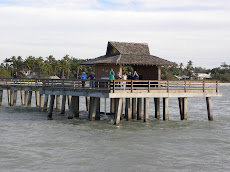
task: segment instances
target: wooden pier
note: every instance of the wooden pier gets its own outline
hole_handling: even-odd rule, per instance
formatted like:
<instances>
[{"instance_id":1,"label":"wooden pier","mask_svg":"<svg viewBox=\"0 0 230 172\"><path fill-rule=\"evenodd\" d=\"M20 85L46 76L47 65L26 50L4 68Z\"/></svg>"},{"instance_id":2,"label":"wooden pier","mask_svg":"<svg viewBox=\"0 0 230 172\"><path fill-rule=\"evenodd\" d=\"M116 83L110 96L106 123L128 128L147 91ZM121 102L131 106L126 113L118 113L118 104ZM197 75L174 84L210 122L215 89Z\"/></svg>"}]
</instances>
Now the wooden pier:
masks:
<instances>
[{"instance_id":1,"label":"wooden pier","mask_svg":"<svg viewBox=\"0 0 230 172\"><path fill-rule=\"evenodd\" d=\"M48 111L47 118L49 119L53 119L53 111L56 98L56 108L59 109L62 114L66 113L66 117L70 119L79 117L79 104L81 103L79 97L82 96L86 98L86 109L88 112L88 117L90 121L99 120L101 113L114 115L114 124L119 125L121 119L124 120L142 120L145 122L149 122L149 108L154 107L155 111L155 118L159 120L160 118L160 99L163 98L163 111L162 116L165 121L169 120L170 112L168 108L169 104L169 98L178 98L178 108L181 120L187 120L188 111L187 110L187 99L193 97L206 98L208 118L211 122L213 118L211 102L211 97L217 97L223 95L219 92L218 81L173 81L151 80L125 80L127 81L119 80L86 80L84 88L82 85L82 80L48 79L19 79L15 81L12 79L0 79L0 107L2 104L2 99L3 91L6 91L8 96L8 106L16 106L17 95L19 91L21 95L21 105L26 106L31 106L32 93L35 93L36 103L36 107L41 107L43 112ZM110 112L108 113L106 111L102 112L100 106L100 98L109 99L110 101ZM154 99L154 106L149 105L149 100L150 98ZM66 101L68 101L68 111L65 110ZM95 87L90 87L90 82L94 82ZM124 107L125 109L125 115L122 114Z\"/></svg>"}]
</instances>

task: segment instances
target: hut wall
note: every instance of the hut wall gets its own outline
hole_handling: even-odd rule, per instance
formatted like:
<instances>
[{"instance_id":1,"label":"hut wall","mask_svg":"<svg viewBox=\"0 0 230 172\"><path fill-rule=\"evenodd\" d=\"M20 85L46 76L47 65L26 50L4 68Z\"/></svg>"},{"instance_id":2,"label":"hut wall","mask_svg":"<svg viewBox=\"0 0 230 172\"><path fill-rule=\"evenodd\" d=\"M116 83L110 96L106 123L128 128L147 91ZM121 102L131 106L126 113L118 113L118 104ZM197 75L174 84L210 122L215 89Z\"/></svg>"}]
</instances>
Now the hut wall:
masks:
<instances>
[{"instance_id":1,"label":"hut wall","mask_svg":"<svg viewBox=\"0 0 230 172\"><path fill-rule=\"evenodd\" d=\"M134 66L134 70L138 72L137 73L141 76L140 79L142 78L142 80L156 80L160 79L158 77L158 67L156 66Z\"/></svg>"},{"instance_id":2,"label":"hut wall","mask_svg":"<svg viewBox=\"0 0 230 172\"><path fill-rule=\"evenodd\" d=\"M109 73L112 67L114 71L115 73L115 77L116 75L118 72L118 71L122 73L122 66L120 65L95 65L95 71L96 79L101 79L103 77L109 78Z\"/></svg>"}]
</instances>

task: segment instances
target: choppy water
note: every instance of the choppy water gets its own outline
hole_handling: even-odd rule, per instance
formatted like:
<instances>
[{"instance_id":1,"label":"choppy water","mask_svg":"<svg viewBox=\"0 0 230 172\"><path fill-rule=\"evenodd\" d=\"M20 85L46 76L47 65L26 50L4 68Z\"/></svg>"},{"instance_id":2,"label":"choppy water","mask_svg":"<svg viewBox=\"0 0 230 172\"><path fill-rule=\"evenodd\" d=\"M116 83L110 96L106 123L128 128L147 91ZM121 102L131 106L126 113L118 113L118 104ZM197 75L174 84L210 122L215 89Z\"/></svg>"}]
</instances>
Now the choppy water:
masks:
<instances>
[{"instance_id":1,"label":"choppy water","mask_svg":"<svg viewBox=\"0 0 230 172\"><path fill-rule=\"evenodd\" d=\"M147 124L140 121L121 121L120 127L114 126L112 120L106 120L91 122L85 119L79 120L78 119L68 120L58 112L54 113L52 121L46 120L46 113L42 112L40 108L30 107L23 107L19 105L19 95L18 98L18 106L14 107L8 107L7 102L6 92L4 92L3 105L0 109L0 171L88 171L163 171L230 171L230 165L230 86L220 86L223 97L212 99L214 121L210 123L207 119L207 115L205 99L188 98L188 121L180 121L178 103L177 99L169 99L169 117L170 121L154 120L153 116L154 112L153 106L150 109L150 115L151 121ZM82 119L87 115L85 111L84 98L81 98L82 103L80 107ZM36 103L33 98L32 107ZM101 109L104 110L102 99ZM149 101L153 105L153 100Z\"/></svg>"}]
</instances>

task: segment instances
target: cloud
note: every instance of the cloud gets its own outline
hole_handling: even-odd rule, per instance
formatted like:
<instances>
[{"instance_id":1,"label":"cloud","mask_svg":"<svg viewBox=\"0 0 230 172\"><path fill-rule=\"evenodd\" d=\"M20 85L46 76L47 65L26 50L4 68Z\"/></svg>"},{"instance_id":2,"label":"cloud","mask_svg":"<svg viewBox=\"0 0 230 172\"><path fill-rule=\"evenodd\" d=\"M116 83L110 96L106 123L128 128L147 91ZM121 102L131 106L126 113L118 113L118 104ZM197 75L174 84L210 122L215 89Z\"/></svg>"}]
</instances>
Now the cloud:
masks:
<instances>
[{"instance_id":1,"label":"cloud","mask_svg":"<svg viewBox=\"0 0 230 172\"><path fill-rule=\"evenodd\" d=\"M151 54L179 63L182 62L186 64L188 60L192 60L196 66L214 67L219 65L223 61L230 63L230 59L228 58L229 50L228 46L230 43L230 12L223 10L185 11L156 11L114 10L101 10L98 8L104 8L106 4L99 1L94 1L98 9L91 9L91 1L85 1L87 5L82 5L80 9L76 9L62 8L61 5L64 1L57 1L60 7L52 7L52 1L48 1L50 5L37 7L26 5L27 1L20 1L24 5L6 5L0 6L0 55L1 61L14 55L22 55L24 58L30 55L47 57L51 54L58 58L62 58L66 54L80 58L93 58L105 54L107 41L111 40L116 41L143 42L149 43ZM144 0L143 3L147 4L149 1ZM133 1L127 1L125 3L133 3ZM34 4L39 3L33 0ZM121 3L125 1L117 2Z\"/></svg>"}]
</instances>

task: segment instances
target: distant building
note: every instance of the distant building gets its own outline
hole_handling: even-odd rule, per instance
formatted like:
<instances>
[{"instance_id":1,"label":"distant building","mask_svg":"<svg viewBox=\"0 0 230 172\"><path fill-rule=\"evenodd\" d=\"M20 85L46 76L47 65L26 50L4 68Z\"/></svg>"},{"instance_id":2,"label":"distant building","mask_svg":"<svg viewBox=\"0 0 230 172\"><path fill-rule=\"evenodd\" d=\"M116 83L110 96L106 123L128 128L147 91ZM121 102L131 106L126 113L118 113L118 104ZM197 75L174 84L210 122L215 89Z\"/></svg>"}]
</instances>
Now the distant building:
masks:
<instances>
[{"instance_id":1,"label":"distant building","mask_svg":"<svg viewBox=\"0 0 230 172\"><path fill-rule=\"evenodd\" d=\"M221 66L220 64L220 69L225 70L226 70L230 69L230 65L228 65L224 62Z\"/></svg>"},{"instance_id":2,"label":"distant building","mask_svg":"<svg viewBox=\"0 0 230 172\"><path fill-rule=\"evenodd\" d=\"M211 79L211 73L209 72L208 74L204 73L196 73L196 78L199 80L207 79Z\"/></svg>"}]
</instances>

